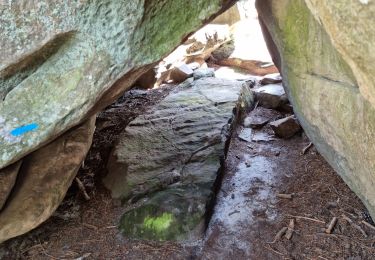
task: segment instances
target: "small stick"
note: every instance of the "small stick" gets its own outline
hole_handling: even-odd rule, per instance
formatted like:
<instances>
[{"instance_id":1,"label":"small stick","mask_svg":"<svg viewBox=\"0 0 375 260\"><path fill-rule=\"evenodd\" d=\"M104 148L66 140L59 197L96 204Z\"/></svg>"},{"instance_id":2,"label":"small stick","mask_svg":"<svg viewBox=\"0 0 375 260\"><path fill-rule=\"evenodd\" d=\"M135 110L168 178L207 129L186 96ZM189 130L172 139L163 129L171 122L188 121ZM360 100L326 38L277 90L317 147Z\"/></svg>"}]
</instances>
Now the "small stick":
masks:
<instances>
[{"instance_id":1,"label":"small stick","mask_svg":"<svg viewBox=\"0 0 375 260\"><path fill-rule=\"evenodd\" d=\"M351 225L360 232L363 236L367 238L368 236L366 232L358 225L353 222L350 218L343 214L342 217L344 219Z\"/></svg>"},{"instance_id":2,"label":"small stick","mask_svg":"<svg viewBox=\"0 0 375 260\"><path fill-rule=\"evenodd\" d=\"M86 191L86 190L83 184L79 179L80 178L76 177L75 180L77 183L79 188L83 194L85 199L88 200L92 199L90 197Z\"/></svg>"},{"instance_id":3,"label":"small stick","mask_svg":"<svg viewBox=\"0 0 375 260\"><path fill-rule=\"evenodd\" d=\"M292 199L293 198L293 194L282 194L280 193L276 195L278 198L288 199Z\"/></svg>"},{"instance_id":4,"label":"small stick","mask_svg":"<svg viewBox=\"0 0 375 260\"><path fill-rule=\"evenodd\" d=\"M98 227L95 226L87 223L83 223L83 226L87 227L87 228L96 230L97 232L98 228Z\"/></svg>"},{"instance_id":5,"label":"small stick","mask_svg":"<svg viewBox=\"0 0 375 260\"><path fill-rule=\"evenodd\" d=\"M374 230L375 230L375 226L374 226L366 221L364 220L361 221L361 222L368 227Z\"/></svg>"},{"instance_id":6,"label":"small stick","mask_svg":"<svg viewBox=\"0 0 375 260\"><path fill-rule=\"evenodd\" d=\"M337 217L333 217L331 221L328 226L328 227L325 231L325 233L330 234L332 233L332 231L336 224L338 219Z\"/></svg>"},{"instance_id":7,"label":"small stick","mask_svg":"<svg viewBox=\"0 0 375 260\"><path fill-rule=\"evenodd\" d=\"M302 149L301 154L302 155L304 155L313 145L313 144L311 141L307 146Z\"/></svg>"},{"instance_id":8,"label":"small stick","mask_svg":"<svg viewBox=\"0 0 375 260\"><path fill-rule=\"evenodd\" d=\"M272 244L280 240L282 237L286 232L288 228L286 227L282 227L284 228L281 228L277 234L275 236L273 242L269 242L267 243Z\"/></svg>"},{"instance_id":9,"label":"small stick","mask_svg":"<svg viewBox=\"0 0 375 260\"><path fill-rule=\"evenodd\" d=\"M263 247L270 250L275 253L279 255L284 256L284 254L280 253L281 252L274 250L269 244L268 247L264 246Z\"/></svg>"},{"instance_id":10,"label":"small stick","mask_svg":"<svg viewBox=\"0 0 375 260\"><path fill-rule=\"evenodd\" d=\"M259 101L257 101L253 110L254 110L258 107L259 103Z\"/></svg>"},{"instance_id":11,"label":"small stick","mask_svg":"<svg viewBox=\"0 0 375 260\"><path fill-rule=\"evenodd\" d=\"M285 236L289 241L292 237L295 225L295 220L293 219L291 219L286 232Z\"/></svg>"},{"instance_id":12,"label":"small stick","mask_svg":"<svg viewBox=\"0 0 375 260\"><path fill-rule=\"evenodd\" d=\"M326 222L316 219L302 216L288 215L287 216L299 219L303 219L312 221L324 224L326 224Z\"/></svg>"}]
</instances>

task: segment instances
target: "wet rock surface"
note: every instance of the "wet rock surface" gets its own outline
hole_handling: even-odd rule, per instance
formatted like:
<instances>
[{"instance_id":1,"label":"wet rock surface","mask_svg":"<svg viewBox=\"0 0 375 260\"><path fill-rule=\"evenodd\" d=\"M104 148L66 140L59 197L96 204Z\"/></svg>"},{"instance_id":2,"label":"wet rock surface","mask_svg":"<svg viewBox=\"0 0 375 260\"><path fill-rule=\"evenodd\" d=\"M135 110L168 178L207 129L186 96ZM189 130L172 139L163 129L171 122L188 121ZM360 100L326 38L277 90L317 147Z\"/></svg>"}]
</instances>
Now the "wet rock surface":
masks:
<instances>
[{"instance_id":1,"label":"wet rock surface","mask_svg":"<svg viewBox=\"0 0 375 260\"><path fill-rule=\"evenodd\" d=\"M149 112L138 117L130 123L120 136L119 141L113 151L108 163L108 173L103 182L111 191L114 198L128 199L134 197L139 198L146 193L148 200L143 205L124 214L121 223L121 228L126 235L149 239L163 240L189 236L191 231L203 221L206 209L213 196L213 186L221 165L221 161L225 156L225 143L231 132L234 123L238 121L239 111L247 109L253 103L253 96L246 84L234 81L218 79L210 77L188 82L178 87ZM170 217L168 224L164 225L164 229L154 229L146 224L148 219L157 219L166 214ZM173 197L174 192L180 194ZM237 108L237 114L232 113ZM197 212L190 212L194 208ZM185 199L186 203L180 203Z\"/></svg>"},{"instance_id":2,"label":"wet rock surface","mask_svg":"<svg viewBox=\"0 0 375 260\"><path fill-rule=\"evenodd\" d=\"M258 107L253 110L250 113L244 120L243 124L245 128L249 127L254 129L258 129L263 127L265 125L270 121L279 117L280 116L278 112L274 110L265 108L263 107Z\"/></svg>"},{"instance_id":3,"label":"wet rock surface","mask_svg":"<svg viewBox=\"0 0 375 260\"><path fill-rule=\"evenodd\" d=\"M105 172L106 161L119 133L136 117L147 113L170 92L172 85L162 89L146 91L134 90L128 92L99 115L94 144L80 170L79 176L92 199L82 203L83 193L73 187L59 209L47 223L27 234L0 245L0 258L11 259L21 258L32 259L155 259L373 259L375 254L373 243L375 234L371 217L357 198L327 164L304 134L298 134L287 140L276 137L269 123L257 128L243 128L250 132L251 140L242 140L239 136L243 129L239 123L232 136L223 170L223 177L217 198L214 212L204 239L191 242L163 242L131 239L120 234L118 224L121 219L132 218L136 224L133 228L153 239L159 234L162 240L173 237L183 229L191 229L191 219L179 213L186 210L191 217L202 212L199 196L207 196L185 186L171 187L160 193L149 194L148 200L139 200L134 204L128 204L126 209L117 201L113 201L99 180ZM280 108L271 117L265 109L265 116L272 121L289 116L293 111ZM147 217L144 212L135 210L142 204L155 213L157 217ZM181 222L170 229L174 216L167 213L173 207ZM330 233L326 234L326 228L334 216L338 220ZM262 116L259 107L246 117L251 121L253 115ZM293 46L293 55L298 56L298 46ZM191 236L201 232L199 224ZM292 30L298 22L292 22L292 26L284 27ZM241 80L247 80L249 74L243 73ZM174 206L168 199L180 202ZM201 59L197 64L207 65ZM302 69L309 63L302 63ZM191 199L180 199L185 196Z\"/></svg>"},{"instance_id":4,"label":"wet rock surface","mask_svg":"<svg viewBox=\"0 0 375 260\"><path fill-rule=\"evenodd\" d=\"M375 234L372 229L363 224L365 208L357 198L317 152L314 147L301 154L310 141L305 137L298 134L287 140L274 137L274 133L268 124L259 129L252 129L253 136L266 137L259 141L245 142L237 137L243 128L239 124L232 137L224 166L223 179L205 239L190 243L161 242L129 239L120 234L118 224L125 211L130 212L137 204L126 209L114 202L99 181L93 191L88 185L88 179L92 171L99 175L108 150L124 127L136 117L146 113L166 96L171 88L145 91L131 90L98 117L99 125L94 144L80 172L80 176L93 199L84 203L77 202L76 195L67 198L53 218L35 230L23 236L7 242L0 246L0 254L11 259L21 257L34 259L67 258L78 258L84 256L95 259L107 258L152 259L248 259L322 258L333 259L356 257L363 259L373 259L372 239ZM295 231L290 241L284 237L271 244L277 232L282 228L288 226L292 216L298 216L303 218L295 218ZM171 215L162 214L157 218L146 218L146 226L161 229L170 223ZM284 113L259 107L246 116L249 117L259 109L264 111L266 116L272 120L285 117ZM331 235L323 235L321 229L330 222L333 216L339 216L338 224ZM360 232L340 217L344 212L370 236L365 240ZM163 203L167 193L161 193L160 197L150 200L150 207L158 203L169 208L171 204ZM292 199L280 199L279 194L293 194ZM170 196L178 199L178 192ZM187 204L179 203L180 208L184 208ZM192 199L199 194L193 192ZM193 199L190 205L197 205ZM192 207L194 213L199 208ZM82 206L77 211L77 204ZM158 206L155 211L162 210Z\"/></svg>"}]
</instances>

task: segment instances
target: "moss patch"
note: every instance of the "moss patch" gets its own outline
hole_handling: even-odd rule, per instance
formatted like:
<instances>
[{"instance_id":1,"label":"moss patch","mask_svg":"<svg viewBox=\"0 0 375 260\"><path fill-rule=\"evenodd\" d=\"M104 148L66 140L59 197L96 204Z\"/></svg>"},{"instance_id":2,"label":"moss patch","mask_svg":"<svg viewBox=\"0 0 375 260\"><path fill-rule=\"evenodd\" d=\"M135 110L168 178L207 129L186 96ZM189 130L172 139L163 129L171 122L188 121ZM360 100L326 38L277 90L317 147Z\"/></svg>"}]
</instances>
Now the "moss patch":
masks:
<instances>
[{"instance_id":1,"label":"moss patch","mask_svg":"<svg viewBox=\"0 0 375 260\"><path fill-rule=\"evenodd\" d=\"M161 232L169 228L173 220L173 215L170 213L163 213L161 216L157 217L153 217L147 216L144 220L144 226L146 229L150 229L155 231L157 232Z\"/></svg>"}]
</instances>

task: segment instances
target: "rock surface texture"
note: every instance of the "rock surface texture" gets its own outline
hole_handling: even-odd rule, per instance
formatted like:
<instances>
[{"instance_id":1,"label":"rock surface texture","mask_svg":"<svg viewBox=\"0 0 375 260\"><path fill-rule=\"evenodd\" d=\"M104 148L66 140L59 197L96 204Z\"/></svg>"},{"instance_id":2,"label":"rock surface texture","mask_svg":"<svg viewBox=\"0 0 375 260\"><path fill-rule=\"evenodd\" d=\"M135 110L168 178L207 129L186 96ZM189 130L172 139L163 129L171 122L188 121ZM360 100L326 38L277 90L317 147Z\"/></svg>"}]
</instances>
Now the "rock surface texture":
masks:
<instances>
[{"instance_id":1,"label":"rock surface texture","mask_svg":"<svg viewBox=\"0 0 375 260\"><path fill-rule=\"evenodd\" d=\"M182 84L148 113L138 117L127 126L113 152L108 164L108 174L104 181L105 185L112 191L112 197L121 198L139 197L146 194L150 194L147 201L140 206L126 213L121 222L121 229L126 235L141 238L162 240L187 238L202 227L207 206L213 194L213 186L225 154L226 141L231 132L233 124L238 120L240 112L249 107L253 102L253 96L246 84L239 82L206 77L195 81L191 80ZM237 114L232 113L237 110Z\"/></svg>"},{"instance_id":2,"label":"rock surface texture","mask_svg":"<svg viewBox=\"0 0 375 260\"><path fill-rule=\"evenodd\" d=\"M301 130L301 128L296 118L292 115L285 118L284 118L271 122L270 125L276 136L283 138L289 138L293 136L299 131Z\"/></svg>"},{"instance_id":3,"label":"rock surface texture","mask_svg":"<svg viewBox=\"0 0 375 260\"><path fill-rule=\"evenodd\" d=\"M40 1L0 1L0 192L0 241L23 233L35 227L50 216L63 198L90 145L94 126L91 117L104 107L111 103L137 80L139 76L153 68L157 61L167 54L191 33L223 10L228 9L234 0L193 1L175 0L95 0L91 1L75 0L42 0ZM86 136L71 136L70 130L85 121Z\"/></svg>"},{"instance_id":4,"label":"rock surface texture","mask_svg":"<svg viewBox=\"0 0 375 260\"><path fill-rule=\"evenodd\" d=\"M0 5L0 49L0 170L52 140L110 103L142 74L150 69L152 65L179 44L183 38L221 10L229 7L235 1L229 0L198 1L170 0L163 1L151 0L122 1L114 0L103 0L84 1L80 0L44 1L2 1Z\"/></svg>"},{"instance_id":5,"label":"rock surface texture","mask_svg":"<svg viewBox=\"0 0 375 260\"><path fill-rule=\"evenodd\" d=\"M334 1L300 0L257 0L257 7L266 40L274 61L278 66L283 77L283 82L290 100L294 106L294 110L305 131L321 153L365 204L373 218L375 218L375 191L374 187L375 177L375 147L374 143L375 123L375 62L375 54L373 44L375 37L374 27L368 25L375 23L375 3L371 1Z\"/></svg>"},{"instance_id":6,"label":"rock surface texture","mask_svg":"<svg viewBox=\"0 0 375 260\"><path fill-rule=\"evenodd\" d=\"M0 212L0 242L4 241L10 238L23 234L36 227L50 217L62 201L90 147L95 127L95 116L91 119L69 131L49 144L34 152L24 158L21 167L17 163L7 168L14 167L13 171L18 170L18 180L16 184L13 188L6 204ZM0 195L4 195L2 191Z\"/></svg>"}]
</instances>

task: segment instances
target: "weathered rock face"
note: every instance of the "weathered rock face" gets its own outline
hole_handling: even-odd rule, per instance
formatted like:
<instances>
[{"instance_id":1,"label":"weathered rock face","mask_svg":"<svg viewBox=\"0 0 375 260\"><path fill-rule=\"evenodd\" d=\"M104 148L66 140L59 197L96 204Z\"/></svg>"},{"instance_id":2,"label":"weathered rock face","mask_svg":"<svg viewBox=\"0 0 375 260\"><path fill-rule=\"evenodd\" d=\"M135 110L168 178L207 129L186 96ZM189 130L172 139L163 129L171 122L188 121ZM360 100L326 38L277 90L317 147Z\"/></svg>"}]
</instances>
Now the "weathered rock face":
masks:
<instances>
[{"instance_id":1,"label":"weathered rock face","mask_svg":"<svg viewBox=\"0 0 375 260\"><path fill-rule=\"evenodd\" d=\"M19 169L22 163L22 160L11 165L0 171L0 212L1 210L5 204L8 197L15 184Z\"/></svg>"},{"instance_id":2,"label":"weathered rock face","mask_svg":"<svg viewBox=\"0 0 375 260\"><path fill-rule=\"evenodd\" d=\"M0 169L7 166L52 140L84 119L112 101L154 63L174 48L187 34L200 26L207 19L224 7L229 7L233 0L196 1L174 0L138 0L134 1L102 0L85 1L81 0L51 1L3 1L0 5L0 47ZM120 82L113 86L121 78Z\"/></svg>"},{"instance_id":3,"label":"weathered rock face","mask_svg":"<svg viewBox=\"0 0 375 260\"><path fill-rule=\"evenodd\" d=\"M93 118L69 131L49 144L34 152L24 158L22 163L16 163L8 167L0 173L6 176L7 170L10 175L17 175L17 181L15 185L10 185L5 187L12 187L9 198L3 191L3 187L0 188L0 196L5 195L5 197L0 197L0 201L7 198L6 204L0 212L0 243L10 238L23 234L36 227L50 217L63 199L90 147L95 127L95 117L91 117ZM4 185L1 180L0 185ZM11 182L14 184L13 177Z\"/></svg>"},{"instance_id":4,"label":"weathered rock face","mask_svg":"<svg viewBox=\"0 0 375 260\"><path fill-rule=\"evenodd\" d=\"M139 197L146 194L151 194L143 205L124 214L121 223L121 229L126 235L141 238L161 240L170 239L179 239L191 236L204 220L204 216L208 202L213 194L213 185L216 179L221 160L224 156L225 146L232 125L238 118L239 112L252 105L253 97L249 88L243 83L206 77L192 82L186 82L180 85L177 90L171 93L148 113L138 117L127 126L113 152L108 164L108 174L104 180L105 185L112 191L112 197L119 198ZM238 111L235 116L233 110Z\"/></svg>"},{"instance_id":5,"label":"weathered rock face","mask_svg":"<svg viewBox=\"0 0 375 260\"><path fill-rule=\"evenodd\" d=\"M279 67L283 77L283 81L297 116L304 129L321 153L348 184L359 196L368 208L372 216L375 217L375 191L374 187L375 177L375 147L374 143L375 123L375 79L374 67L375 55L373 44L375 37L375 30L368 24L375 24L375 4L370 1L329 1L305 0L257 0L257 6L265 37L275 62Z\"/></svg>"}]
</instances>

